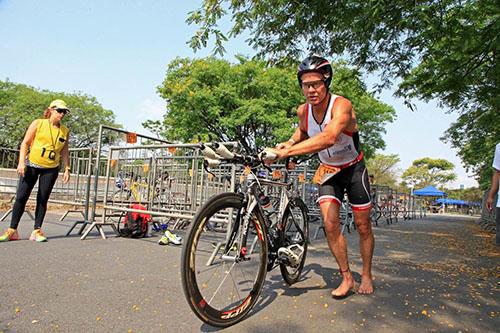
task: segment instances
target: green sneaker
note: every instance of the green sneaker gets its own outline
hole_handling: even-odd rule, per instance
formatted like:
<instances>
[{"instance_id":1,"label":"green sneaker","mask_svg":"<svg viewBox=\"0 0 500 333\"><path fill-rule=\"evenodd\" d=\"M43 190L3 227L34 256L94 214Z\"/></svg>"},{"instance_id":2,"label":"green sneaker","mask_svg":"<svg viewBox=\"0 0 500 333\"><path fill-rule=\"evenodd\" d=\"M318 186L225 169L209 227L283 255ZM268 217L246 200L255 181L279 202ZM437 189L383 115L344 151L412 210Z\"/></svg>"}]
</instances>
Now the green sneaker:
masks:
<instances>
[{"instance_id":1,"label":"green sneaker","mask_svg":"<svg viewBox=\"0 0 500 333\"><path fill-rule=\"evenodd\" d=\"M167 245L169 244L169 240L167 236L166 238L165 234L164 236L162 236L160 240L158 242L159 245Z\"/></svg>"},{"instance_id":2,"label":"green sneaker","mask_svg":"<svg viewBox=\"0 0 500 333\"><path fill-rule=\"evenodd\" d=\"M47 239L43 233L40 229L37 229L32 232L30 237L29 240L39 242L46 242L47 240Z\"/></svg>"},{"instance_id":3,"label":"green sneaker","mask_svg":"<svg viewBox=\"0 0 500 333\"><path fill-rule=\"evenodd\" d=\"M8 228L8 229L5 233L0 236L0 242L4 242L17 240L21 239L19 237L18 231L15 229Z\"/></svg>"},{"instance_id":4,"label":"green sneaker","mask_svg":"<svg viewBox=\"0 0 500 333\"><path fill-rule=\"evenodd\" d=\"M173 233L168 230L166 230L164 236L161 238L165 237L167 238L169 242L175 245L181 245L182 241L182 238L176 234Z\"/></svg>"}]
</instances>

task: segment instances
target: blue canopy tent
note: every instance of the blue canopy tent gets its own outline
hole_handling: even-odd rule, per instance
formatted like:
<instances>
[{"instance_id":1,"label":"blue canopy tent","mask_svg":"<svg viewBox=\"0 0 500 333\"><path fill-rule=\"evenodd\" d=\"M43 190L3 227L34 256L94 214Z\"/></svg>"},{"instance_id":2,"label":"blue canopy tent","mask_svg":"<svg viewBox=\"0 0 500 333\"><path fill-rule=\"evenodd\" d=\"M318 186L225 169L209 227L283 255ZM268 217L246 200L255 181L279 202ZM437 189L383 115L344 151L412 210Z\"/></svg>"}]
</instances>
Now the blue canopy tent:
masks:
<instances>
[{"instance_id":1,"label":"blue canopy tent","mask_svg":"<svg viewBox=\"0 0 500 333\"><path fill-rule=\"evenodd\" d=\"M445 199L443 198L447 195L446 193L439 190L431 185L428 186L418 190L413 191L413 194L419 196L442 197L440 198ZM444 203L440 203L444 213L445 206Z\"/></svg>"},{"instance_id":2,"label":"blue canopy tent","mask_svg":"<svg viewBox=\"0 0 500 333\"><path fill-rule=\"evenodd\" d=\"M461 206L480 206L481 204L482 203L476 202L466 201L457 199L445 198L441 198L436 200L437 203L454 205Z\"/></svg>"},{"instance_id":3,"label":"blue canopy tent","mask_svg":"<svg viewBox=\"0 0 500 333\"><path fill-rule=\"evenodd\" d=\"M415 195L422 196L428 196L443 197L447 195L446 193L441 191L437 189L431 185L428 186L418 190L413 191L414 196Z\"/></svg>"},{"instance_id":4,"label":"blue canopy tent","mask_svg":"<svg viewBox=\"0 0 500 333\"><path fill-rule=\"evenodd\" d=\"M437 203L453 205L464 206L462 205L467 205L467 202L462 200L447 198L441 198L436 200Z\"/></svg>"}]
</instances>

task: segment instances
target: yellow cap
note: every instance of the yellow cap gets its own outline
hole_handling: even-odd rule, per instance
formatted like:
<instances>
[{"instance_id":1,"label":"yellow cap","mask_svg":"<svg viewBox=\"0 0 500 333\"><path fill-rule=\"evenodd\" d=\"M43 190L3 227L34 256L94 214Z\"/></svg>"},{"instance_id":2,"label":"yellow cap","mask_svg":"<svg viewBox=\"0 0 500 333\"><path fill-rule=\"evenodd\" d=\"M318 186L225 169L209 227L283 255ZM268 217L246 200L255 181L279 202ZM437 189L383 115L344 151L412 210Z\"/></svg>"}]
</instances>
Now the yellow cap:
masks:
<instances>
[{"instance_id":1,"label":"yellow cap","mask_svg":"<svg viewBox=\"0 0 500 333\"><path fill-rule=\"evenodd\" d=\"M64 109L69 111L69 110L65 101L58 99L53 101L52 101L49 106L49 108L58 109Z\"/></svg>"}]
</instances>

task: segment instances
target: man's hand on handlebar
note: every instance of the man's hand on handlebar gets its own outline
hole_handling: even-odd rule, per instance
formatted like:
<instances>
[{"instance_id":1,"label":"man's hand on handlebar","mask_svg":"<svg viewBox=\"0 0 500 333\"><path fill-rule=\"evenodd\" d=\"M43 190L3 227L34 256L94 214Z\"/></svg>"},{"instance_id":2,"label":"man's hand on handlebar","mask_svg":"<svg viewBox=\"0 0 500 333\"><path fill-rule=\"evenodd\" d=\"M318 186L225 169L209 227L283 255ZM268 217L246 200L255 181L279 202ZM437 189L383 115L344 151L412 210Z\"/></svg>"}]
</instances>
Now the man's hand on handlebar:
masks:
<instances>
[{"instance_id":1,"label":"man's hand on handlebar","mask_svg":"<svg viewBox=\"0 0 500 333\"><path fill-rule=\"evenodd\" d=\"M291 147L292 146L292 142L290 141L286 141L284 142L278 143L275 148L276 149L282 150L283 149L287 149Z\"/></svg>"},{"instance_id":2,"label":"man's hand on handlebar","mask_svg":"<svg viewBox=\"0 0 500 333\"><path fill-rule=\"evenodd\" d=\"M266 164L270 164L275 161L283 158L287 157L285 153L286 149L265 148L259 155L259 156Z\"/></svg>"}]
</instances>

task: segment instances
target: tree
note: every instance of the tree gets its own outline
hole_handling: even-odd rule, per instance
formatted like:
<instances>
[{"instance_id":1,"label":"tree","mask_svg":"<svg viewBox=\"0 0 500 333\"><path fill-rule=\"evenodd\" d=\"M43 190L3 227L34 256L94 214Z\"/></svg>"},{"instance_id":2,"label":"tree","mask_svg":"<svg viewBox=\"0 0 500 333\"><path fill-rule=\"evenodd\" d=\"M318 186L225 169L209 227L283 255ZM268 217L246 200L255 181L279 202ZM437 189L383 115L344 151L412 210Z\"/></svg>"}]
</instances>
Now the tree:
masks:
<instances>
[{"instance_id":1,"label":"tree","mask_svg":"<svg viewBox=\"0 0 500 333\"><path fill-rule=\"evenodd\" d=\"M452 124L441 140L451 143L455 147L459 147L458 154L461 158L465 166L467 171L471 171L476 175L481 189L486 190L491 185L492 163L496 145L500 140L500 112L484 112L479 109L459 116L456 122Z\"/></svg>"},{"instance_id":2,"label":"tree","mask_svg":"<svg viewBox=\"0 0 500 333\"><path fill-rule=\"evenodd\" d=\"M227 61L213 58L191 60L178 58L169 64L164 82L158 89L161 97L169 101L161 131L156 122L147 122L143 125L171 140L177 140L188 142L201 136L206 140L210 134L213 139L224 141L239 141L247 152L254 152L257 147L273 146L278 142L288 139L297 125L297 106L305 100L298 85L295 69L271 67L267 66L265 62L238 57L235 65ZM342 64L336 64L333 82L339 92L351 100L356 110L362 136L363 148L369 157L375 149L385 147L381 135L387 122L393 121L395 112L393 108L380 102L367 92L359 77L359 72Z\"/></svg>"},{"instance_id":3,"label":"tree","mask_svg":"<svg viewBox=\"0 0 500 333\"><path fill-rule=\"evenodd\" d=\"M104 109L94 97L81 93L68 94L68 93L53 92L46 90L39 90L23 84L18 84L8 81L0 81L0 122L2 125L0 128L0 146L4 147L17 149L29 125L33 120L43 117L43 112L53 99L62 99L66 101L71 110L64 120L65 125L70 129L70 144L72 148L95 146L100 123L116 127L122 127L114 123L115 117L112 111Z\"/></svg>"},{"instance_id":4,"label":"tree","mask_svg":"<svg viewBox=\"0 0 500 333\"><path fill-rule=\"evenodd\" d=\"M403 184L407 186L411 186L415 188L421 188L429 185L438 186L443 186L447 183L456 179L457 178L456 174L452 171L454 168L454 164L444 159L434 159L427 157L413 161L410 167L403 172L402 176Z\"/></svg>"},{"instance_id":5,"label":"tree","mask_svg":"<svg viewBox=\"0 0 500 333\"><path fill-rule=\"evenodd\" d=\"M400 80L396 94L405 98L409 107L412 98L436 99L444 106L462 115L458 123L448 130L449 142L458 150L466 167L475 171L484 180L485 164L476 165L477 161L491 160L492 150L488 143L472 139L476 134L469 131L491 135L494 142L500 141L498 125L494 130L494 124L498 124L500 104L498 55L500 47L500 7L497 0L434 0L418 1L396 0L327 0L307 1L257 0L204 0L200 8L191 12L187 21L200 27L189 43L195 50L206 46L211 37L215 38L215 53L223 53L225 39L249 32L248 43L258 50L258 56L269 59L273 63L289 62L303 56L303 50L348 59L350 64L378 74L378 88L389 87L396 77ZM233 25L228 32L222 32L217 23L228 13L232 16ZM497 122L485 123L480 119L484 114L486 118L494 118ZM477 159L468 157L472 149L477 153ZM462 145L470 140L474 142L473 148Z\"/></svg>"},{"instance_id":6,"label":"tree","mask_svg":"<svg viewBox=\"0 0 500 333\"><path fill-rule=\"evenodd\" d=\"M479 188L475 187L470 187L472 188L458 189L446 190L448 197L461 200L475 202L481 202L483 197L484 191Z\"/></svg>"},{"instance_id":7,"label":"tree","mask_svg":"<svg viewBox=\"0 0 500 333\"><path fill-rule=\"evenodd\" d=\"M295 112L294 108L300 101L300 92L297 88L296 80L290 71L272 68L266 68L262 62L247 61L240 57L240 64L233 65L226 61L212 58L194 60L177 58L169 64L165 80L158 90L163 99L169 100L167 113L164 118L164 129L162 133L167 139L188 142L200 136L207 140L209 135L221 141L239 141L247 152L252 152L257 147L262 147L289 137L293 131Z\"/></svg>"},{"instance_id":8,"label":"tree","mask_svg":"<svg viewBox=\"0 0 500 333\"><path fill-rule=\"evenodd\" d=\"M386 155L382 154L374 154L373 157L366 160L366 164L370 175L373 175L374 183L378 185L382 185L392 187L390 188L395 188L397 183L398 173L397 164L401 161L397 154Z\"/></svg>"}]
</instances>

